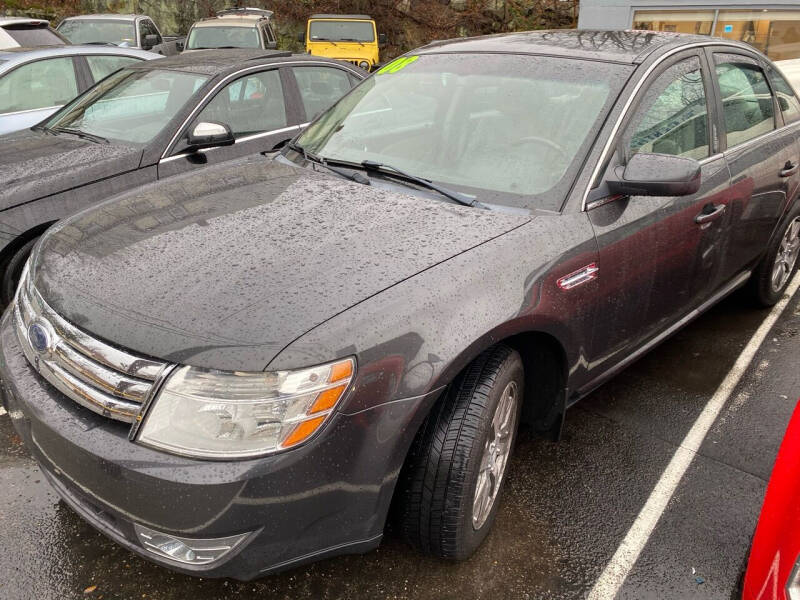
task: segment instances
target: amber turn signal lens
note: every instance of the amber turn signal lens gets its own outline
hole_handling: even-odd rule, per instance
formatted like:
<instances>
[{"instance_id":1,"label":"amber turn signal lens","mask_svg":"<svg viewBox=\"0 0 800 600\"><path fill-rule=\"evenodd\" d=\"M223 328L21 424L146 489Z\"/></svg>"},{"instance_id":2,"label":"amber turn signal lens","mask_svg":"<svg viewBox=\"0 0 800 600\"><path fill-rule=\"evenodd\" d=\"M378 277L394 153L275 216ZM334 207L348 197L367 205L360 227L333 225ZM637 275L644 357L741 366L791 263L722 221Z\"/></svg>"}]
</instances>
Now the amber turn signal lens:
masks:
<instances>
[{"instance_id":1,"label":"amber turn signal lens","mask_svg":"<svg viewBox=\"0 0 800 600\"><path fill-rule=\"evenodd\" d=\"M348 388L352 380L355 369L355 361L350 357L328 366L327 376L322 378L321 384L325 386L333 386L318 392L311 405L304 413L294 418L295 424L289 424L284 433L288 430L280 445L283 449L298 445L306 440L320 428L330 416Z\"/></svg>"},{"instance_id":2,"label":"amber turn signal lens","mask_svg":"<svg viewBox=\"0 0 800 600\"><path fill-rule=\"evenodd\" d=\"M350 378L353 372L353 362L350 360L349 360L332 365L329 380L331 383Z\"/></svg>"},{"instance_id":3,"label":"amber turn signal lens","mask_svg":"<svg viewBox=\"0 0 800 600\"><path fill-rule=\"evenodd\" d=\"M287 437L281 445L284 449L295 445L303 441L313 434L325 420L325 414L302 422L297 425Z\"/></svg>"},{"instance_id":4,"label":"amber turn signal lens","mask_svg":"<svg viewBox=\"0 0 800 600\"><path fill-rule=\"evenodd\" d=\"M342 385L326 390L320 393L309 412L311 414L326 411L332 408L337 402L346 388L346 385Z\"/></svg>"}]
</instances>

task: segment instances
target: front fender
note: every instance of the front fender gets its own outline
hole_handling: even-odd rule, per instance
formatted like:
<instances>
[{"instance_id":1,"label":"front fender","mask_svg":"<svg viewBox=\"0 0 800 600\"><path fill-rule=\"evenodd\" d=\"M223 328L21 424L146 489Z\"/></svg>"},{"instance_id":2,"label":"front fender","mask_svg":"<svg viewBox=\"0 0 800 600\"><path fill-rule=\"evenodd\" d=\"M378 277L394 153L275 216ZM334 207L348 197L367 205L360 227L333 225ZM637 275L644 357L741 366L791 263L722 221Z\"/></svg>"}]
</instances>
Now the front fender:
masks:
<instances>
[{"instance_id":1,"label":"front fender","mask_svg":"<svg viewBox=\"0 0 800 600\"><path fill-rule=\"evenodd\" d=\"M583 350L590 338L594 313L591 293L596 293L594 281L566 292L557 286L558 279L597 259L597 248L591 227L584 213L571 215L540 215L521 227L415 275L333 317L292 342L271 361L267 370L289 369L351 355L357 357L358 373L353 388L341 410L350 414L393 400L426 394L447 384L459 371L486 348L521 332L541 331L557 339L564 349L570 376L580 375L585 363Z\"/></svg>"}]
</instances>

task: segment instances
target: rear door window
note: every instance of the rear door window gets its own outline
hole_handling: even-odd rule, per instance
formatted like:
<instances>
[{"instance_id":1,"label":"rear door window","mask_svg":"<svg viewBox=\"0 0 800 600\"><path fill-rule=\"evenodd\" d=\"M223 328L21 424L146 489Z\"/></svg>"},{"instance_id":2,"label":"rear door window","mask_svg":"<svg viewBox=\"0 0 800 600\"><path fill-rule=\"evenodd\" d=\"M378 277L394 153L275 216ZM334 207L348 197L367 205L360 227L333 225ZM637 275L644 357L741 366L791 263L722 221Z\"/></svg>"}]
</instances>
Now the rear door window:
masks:
<instances>
[{"instance_id":1,"label":"rear door window","mask_svg":"<svg viewBox=\"0 0 800 600\"><path fill-rule=\"evenodd\" d=\"M742 55L714 53L717 82L720 89L723 111L724 128L727 138L727 147L731 148L775 129L775 118L774 101L765 74L756 61Z\"/></svg>"},{"instance_id":2,"label":"rear door window","mask_svg":"<svg viewBox=\"0 0 800 600\"><path fill-rule=\"evenodd\" d=\"M124 67L140 62L140 59L124 56L102 55L91 55L86 57L92 76L95 82L99 81L114 72Z\"/></svg>"},{"instance_id":3,"label":"rear door window","mask_svg":"<svg viewBox=\"0 0 800 600\"><path fill-rule=\"evenodd\" d=\"M19 111L61 106L74 98L79 93L72 57L60 57L37 61L21 66L0 78L0 114Z\"/></svg>"},{"instance_id":4,"label":"rear door window","mask_svg":"<svg viewBox=\"0 0 800 600\"><path fill-rule=\"evenodd\" d=\"M240 78L223 88L205 107L195 121L216 122L228 125L237 139L249 135L280 129L287 126L287 119L283 88L278 69L256 73Z\"/></svg>"},{"instance_id":5,"label":"rear door window","mask_svg":"<svg viewBox=\"0 0 800 600\"><path fill-rule=\"evenodd\" d=\"M352 86L350 79L345 71L332 67L310 66L294 67L293 69L300 93L307 120L311 120L331 106L350 90Z\"/></svg>"}]
</instances>

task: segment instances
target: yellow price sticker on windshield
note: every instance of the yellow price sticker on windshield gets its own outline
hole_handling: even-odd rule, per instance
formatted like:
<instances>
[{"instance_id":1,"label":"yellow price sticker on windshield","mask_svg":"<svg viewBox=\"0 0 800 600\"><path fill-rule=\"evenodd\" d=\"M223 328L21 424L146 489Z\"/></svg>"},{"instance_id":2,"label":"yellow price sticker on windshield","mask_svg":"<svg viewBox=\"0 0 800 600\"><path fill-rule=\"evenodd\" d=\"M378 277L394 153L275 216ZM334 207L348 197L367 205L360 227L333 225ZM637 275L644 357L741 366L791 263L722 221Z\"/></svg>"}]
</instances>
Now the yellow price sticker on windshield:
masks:
<instances>
[{"instance_id":1,"label":"yellow price sticker on windshield","mask_svg":"<svg viewBox=\"0 0 800 600\"><path fill-rule=\"evenodd\" d=\"M379 70L378 70L376 74L384 74L395 73L399 71L419 59L419 56L412 56L408 57L402 57L395 60L386 65Z\"/></svg>"}]
</instances>

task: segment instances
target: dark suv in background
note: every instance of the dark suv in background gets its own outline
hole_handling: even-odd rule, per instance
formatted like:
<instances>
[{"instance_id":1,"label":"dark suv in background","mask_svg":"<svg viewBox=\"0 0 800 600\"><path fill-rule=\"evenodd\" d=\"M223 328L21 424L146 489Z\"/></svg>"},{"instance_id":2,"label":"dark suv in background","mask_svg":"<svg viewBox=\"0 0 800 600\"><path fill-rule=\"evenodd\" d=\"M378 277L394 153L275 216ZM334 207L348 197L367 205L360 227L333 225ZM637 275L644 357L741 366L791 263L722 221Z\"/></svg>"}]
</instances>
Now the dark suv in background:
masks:
<instances>
[{"instance_id":1,"label":"dark suv in background","mask_svg":"<svg viewBox=\"0 0 800 600\"><path fill-rule=\"evenodd\" d=\"M800 238L798 187L800 102L770 62L747 45L704 37L636 32L530 32L433 43L388 64L320 116L276 161L219 165L142 187L62 221L39 240L0 330L2 398L17 431L63 499L92 524L122 545L163 565L196 575L250 578L326 556L367 550L379 545L391 504L404 536L423 553L463 560L477 548L492 526L519 423L557 438L567 408L731 291L745 284L760 304L776 303L797 267Z\"/></svg>"}]
</instances>

